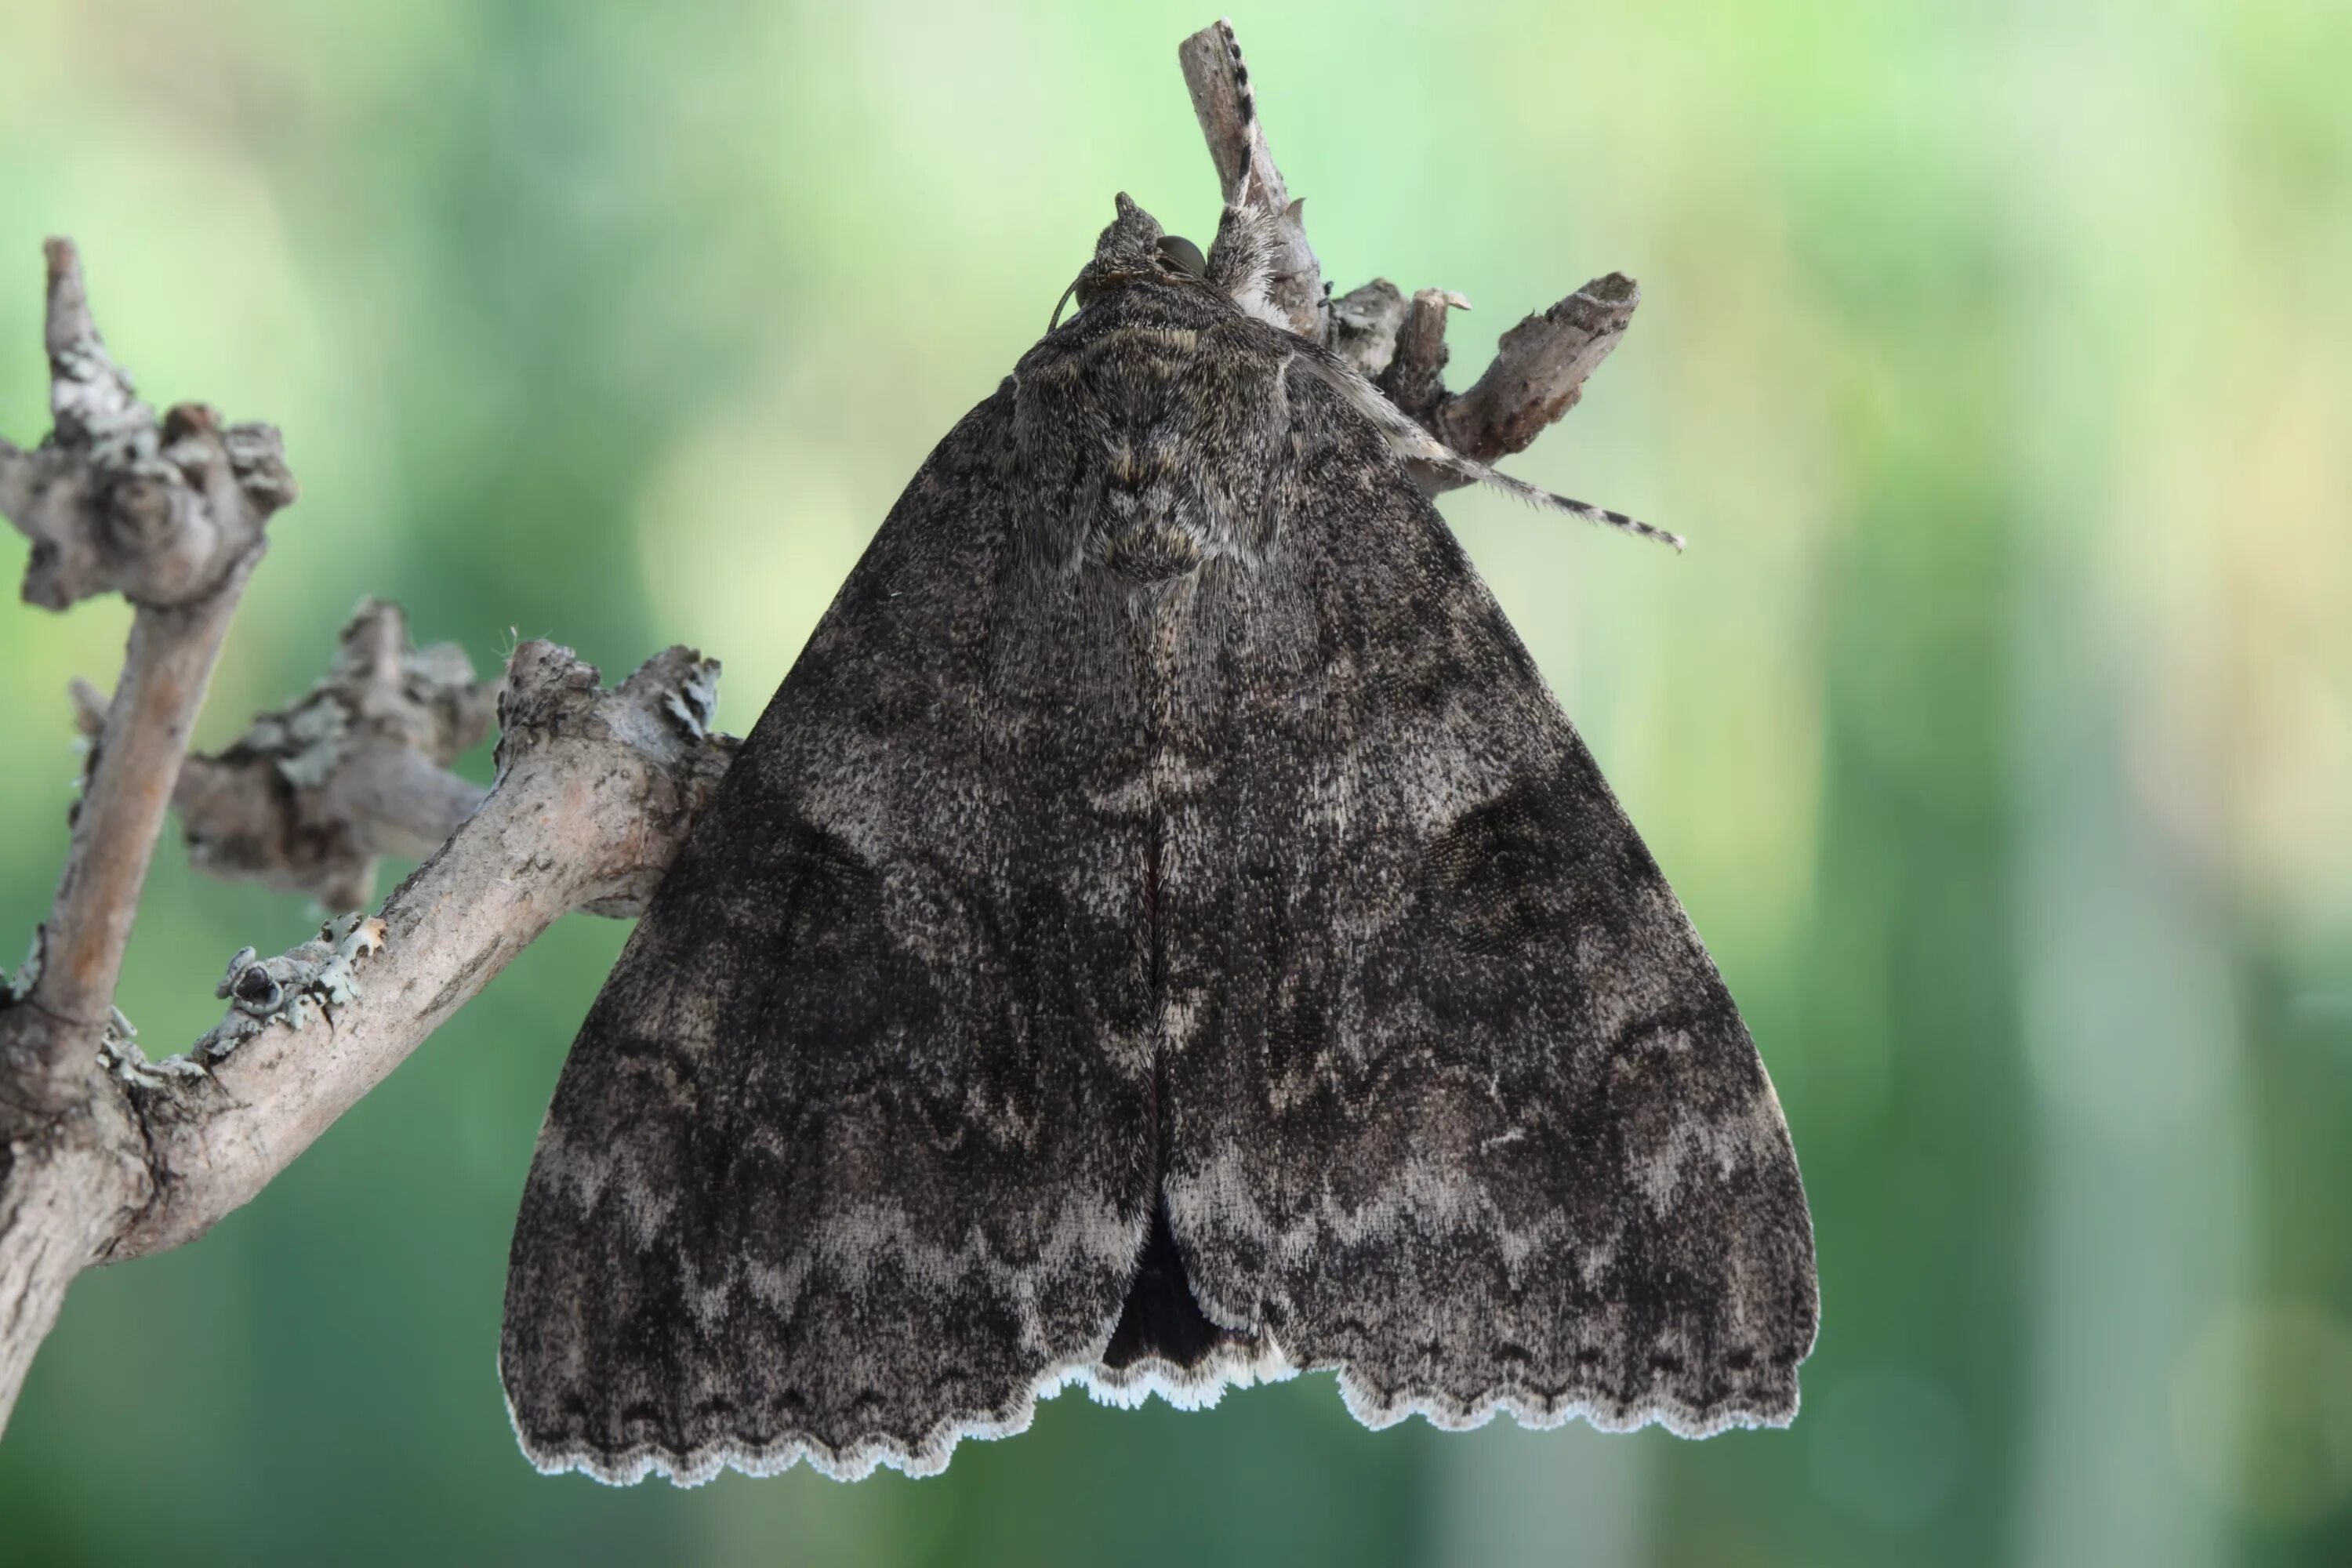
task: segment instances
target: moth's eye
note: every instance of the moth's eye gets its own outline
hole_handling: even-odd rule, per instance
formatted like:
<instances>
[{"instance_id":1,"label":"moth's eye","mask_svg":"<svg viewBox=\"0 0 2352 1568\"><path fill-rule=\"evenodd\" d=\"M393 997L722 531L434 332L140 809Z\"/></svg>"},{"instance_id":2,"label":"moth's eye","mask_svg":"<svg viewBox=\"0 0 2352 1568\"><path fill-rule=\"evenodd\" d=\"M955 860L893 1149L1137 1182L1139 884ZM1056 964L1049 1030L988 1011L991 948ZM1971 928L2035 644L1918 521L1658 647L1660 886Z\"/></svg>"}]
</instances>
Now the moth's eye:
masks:
<instances>
[{"instance_id":1,"label":"moth's eye","mask_svg":"<svg viewBox=\"0 0 2352 1568\"><path fill-rule=\"evenodd\" d=\"M1193 242L1181 236L1169 235L1159 238L1156 247L1162 261L1176 268L1195 278L1206 278L1206 261L1202 253Z\"/></svg>"}]
</instances>

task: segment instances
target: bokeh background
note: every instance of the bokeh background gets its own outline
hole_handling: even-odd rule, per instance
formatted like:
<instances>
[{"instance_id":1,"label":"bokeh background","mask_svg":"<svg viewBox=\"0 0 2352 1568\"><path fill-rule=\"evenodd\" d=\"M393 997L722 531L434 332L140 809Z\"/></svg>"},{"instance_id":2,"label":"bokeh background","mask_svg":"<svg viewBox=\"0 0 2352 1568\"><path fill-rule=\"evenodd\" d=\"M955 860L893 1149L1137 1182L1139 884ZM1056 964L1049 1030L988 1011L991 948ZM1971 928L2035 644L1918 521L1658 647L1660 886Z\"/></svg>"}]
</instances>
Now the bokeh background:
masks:
<instances>
[{"instance_id":1,"label":"bokeh background","mask_svg":"<svg viewBox=\"0 0 2352 1568\"><path fill-rule=\"evenodd\" d=\"M1018 1440L966 1446L940 1479L725 1479L697 1493L539 1478L515 1452L492 1369L509 1222L565 1044L625 931L569 919L250 1206L187 1250L83 1278L0 1448L0 1559L12 1564L335 1563L2338 1563L2352 1560L2352 9L2305 0L1390 3L1251 5L1237 16L1274 142L1331 279L1455 288L1458 385L1512 321L1611 268L1637 275L1646 298L1627 342L1517 472L1690 534L1684 558L1464 493L1444 504L1721 961L1777 1080L1812 1195L1826 1318L1794 1429L1716 1438L1357 1428L1323 1375L1232 1396L1212 1415L1113 1412L1066 1394ZM0 428L25 441L46 429L38 238L80 240L104 330L149 394L279 421L306 498L278 521L199 733L214 745L314 679L356 600L385 594L491 668L518 633L567 641L615 674L672 640L723 657L728 727L745 729L920 456L1035 337L1120 189L1204 239L1217 202L1172 53L1205 9L1058 0L816 5L535 0L7 0L0 11ZM123 609L0 613L0 929L29 933L52 889L75 769L65 681L115 670ZM166 839L122 996L153 1052L194 1037L228 951L294 942L318 917L296 900L198 881Z\"/></svg>"}]
</instances>

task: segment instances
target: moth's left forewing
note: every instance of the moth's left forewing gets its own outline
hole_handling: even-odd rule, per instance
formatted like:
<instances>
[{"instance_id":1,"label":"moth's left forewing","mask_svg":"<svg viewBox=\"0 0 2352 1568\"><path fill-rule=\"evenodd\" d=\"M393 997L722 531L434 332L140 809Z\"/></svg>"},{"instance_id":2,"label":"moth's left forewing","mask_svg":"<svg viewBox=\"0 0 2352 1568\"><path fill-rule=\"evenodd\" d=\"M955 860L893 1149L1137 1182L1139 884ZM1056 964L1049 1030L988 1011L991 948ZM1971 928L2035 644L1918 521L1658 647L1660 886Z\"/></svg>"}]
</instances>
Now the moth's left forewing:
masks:
<instances>
[{"instance_id":1,"label":"moth's left forewing","mask_svg":"<svg viewBox=\"0 0 2352 1568\"><path fill-rule=\"evenodd\" d=\"M1190 611L1193 656L1221 672L1170 726L1195 782L1166 797L1164 1189L1196 1296L1220 1323L1263 1336L1294 1364L1338 1366L1352 1407L1376 1425L1417 1410L1445 1425L1473 1424L1501 1409L1538 1426L1581 1415L1612 1427L1655 1420L1689 1434L1789 1419L1816 1313L1810 1222L1782 1118L1752 1042L1693 928L1491 596L1380 435L1319 377L1287 377L1269 549L1250 569L1201 587Z\"/></svg>"}]
</instances>

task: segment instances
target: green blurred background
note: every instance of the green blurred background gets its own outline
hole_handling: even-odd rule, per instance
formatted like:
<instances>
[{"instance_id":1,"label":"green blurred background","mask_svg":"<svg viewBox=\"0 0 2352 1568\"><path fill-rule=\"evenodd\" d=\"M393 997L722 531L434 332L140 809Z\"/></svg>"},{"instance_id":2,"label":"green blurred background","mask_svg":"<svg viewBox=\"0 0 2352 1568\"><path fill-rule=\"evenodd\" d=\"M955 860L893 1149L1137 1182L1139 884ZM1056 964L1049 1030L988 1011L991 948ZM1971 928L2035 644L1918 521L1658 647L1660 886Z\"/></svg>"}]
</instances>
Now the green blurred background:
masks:
<instances>
[{"instance_id":1,"label":"green blurred background","mask_svg":"<svg viewBox=\"0 0 2352 1568\"><path fill-rule=\"evenodd\" d=\"M514 1449L492 1368L509 1222L560 1058L625 930L569 919L252 1205L194 1247L79 1282L0 1450L0 1559L9 1563L2338 1563L2352 1560L2352 8L2309 0L1391 4L1254 6L1236 16L1276 148L1331 279L1453 287L1459 385L1509 322L1611 268L1639 277L1646 303L1580 408L1515 466L1523 476L1689 533L1684 558L1464 493L1445 507L1649 839L1740 997L1789 1112L1818 1225L1825 1323L1794 1429L1716 1438L1357 1428L1325 1375L1231 1396L1212 1415L1049 1402L1026 1436L965 1447L940 1479L725 1479L698 1492L539 1478ZM315 678L355 600L383 594L492 668L517 633L567 641L614 675L671 640L725 658L724 721L745 729L920 456L1035 337L1120 189L1204 239L1217 206L1172 50L1209 13L1164 4L591 5L543 0L5 0L0 16L0 428L25 441L46 429L38 238L77 237L109 340L158 403L194 396L281 423L306 498L278 523L198 735L212 745ZM65 681L115 670L125 614L0 612L0 930L30 931L52 890L75 770ZM166 840L121 1000L159 1055L205 1028L228 951L294 942L317 917L296 900L199 881Z\"/></svg>"}]
</instances>

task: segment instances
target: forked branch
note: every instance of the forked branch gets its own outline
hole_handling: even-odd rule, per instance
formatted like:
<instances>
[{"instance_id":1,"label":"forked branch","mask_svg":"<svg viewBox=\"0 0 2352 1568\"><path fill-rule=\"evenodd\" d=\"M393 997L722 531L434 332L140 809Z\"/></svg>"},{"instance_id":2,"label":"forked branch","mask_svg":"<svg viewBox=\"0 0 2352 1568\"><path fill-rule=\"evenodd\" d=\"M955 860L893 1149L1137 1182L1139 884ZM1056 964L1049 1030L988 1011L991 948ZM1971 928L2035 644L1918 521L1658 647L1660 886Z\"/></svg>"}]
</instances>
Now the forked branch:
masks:
<instances>
[{"instance_id":1,"label":"forked branch","mask_svg":"<svg viewBox=\"0 0 2352 1568\"><path fill-rule=\"evenodd\" d=\"M275 430L265 425L226 425L205 405L178 405L159 423L107 351L91 316L77 253L67 240L48 242L47 342L52 382L53 434L29 453L0 442L0 508L33 542L23 588L26 601L57 610L96 594L119 591L135 608L125 666L97 736L58 895L38 933L23 1004L0 1016L0 1066L17 1098L49 1103L75 1098L74 1031L94 1030L107 1019L138 899L185 742L246 579L263 548L267 518L295 497ZM55 1019L59 1027L27 1027L27 1014Z\"/></svg>"},{"instance_id":2,"label":"forked branch","mask_svg":"<svg viewBox=\"0 0 2352 1568\"><path fill-rule=\"evenodd\" d=\"M73 1276L84 1268L183 1244L249 1199L562 912L628 914L639 910L731 758L733 742L710 732L718 666L682 647L659 655L615 689L600 690L595 670L547 642L521 645L502 685L480 682L455 647L412 648L396 608L362 605L323 681L215 757L185 756L185 739L270 511L293 495L274 432L184 405L157 423L99 339L72 247L49 246L53 433L30 452L0 441L0 503L33 542L26 597L56 609L103 591L123 592L136 610L124 670L110 700L77 682L74 708L91 749L60 889L24 968L0 990L0 1424ZM335 921L319 939L268 960L240 952L220 985L228 1014L187 1052L151 1063L111 1004L121 955L164 811L175 804L199 868L314 894L333 910L365 901L381 853L433 851L373 918ZM496 784L486 791L446 771L446 763L486 733L495 710L502 728Z\"/></svg>"},{"instance_id":3,"label":"forked branch","mask_svg":"<svg viewBox=\"0 0 2352 1568\"><path fill-rule=\"evenodd\" d=\"M1303 227L1303 201L1291 198L1258 118L1256 91L1229 21L1222 21L1188 37L1179 49L1180 63L1225 198L1277 215L1286 251L1277 260L1271 293L1297 331L1346 356L1410 416L1454 450L1485 463L1519 452L1577 403L1585 382L1623 335L1640 299L1633 280L1616 272L1594 279L1543 312L1530 314L1503 336L1494 361L1467 393L1447 393L1441 375L1449 357L1444 335L1448 310L1469 308L1461 295L1429 288L1408 297L1384 278L1330 300ZM1432 471L1423 477L1431 489L1446 489L1469 481Z\"/></svg>"}]
</instances>

